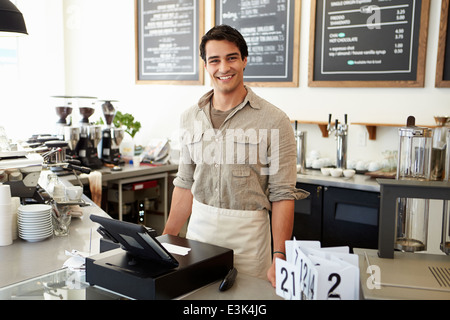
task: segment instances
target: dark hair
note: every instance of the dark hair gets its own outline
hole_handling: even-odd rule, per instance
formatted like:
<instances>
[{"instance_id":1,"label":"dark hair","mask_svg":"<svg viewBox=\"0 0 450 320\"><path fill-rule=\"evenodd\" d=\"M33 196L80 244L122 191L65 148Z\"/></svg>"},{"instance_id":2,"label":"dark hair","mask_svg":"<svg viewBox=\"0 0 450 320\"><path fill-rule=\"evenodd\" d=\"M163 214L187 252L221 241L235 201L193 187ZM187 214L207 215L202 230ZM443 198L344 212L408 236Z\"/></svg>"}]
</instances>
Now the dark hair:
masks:
<instances>
[{"instance_id":1,"label":"dark hair","mask_svg":"<svg viewBox=\"0 0 450 320\"><path fill-rule=\"evenodd\" d=\"M248 50L247 45L245 40L239 31L232 27L227 25L218 25L209 30L202 38L200 46L200 55L202 59L206 62L206 54L205 49L206 43L210 40L226 40L231 42L235 44L239 48L242 59L248 56Z\"/></svg>"}]
</instances>

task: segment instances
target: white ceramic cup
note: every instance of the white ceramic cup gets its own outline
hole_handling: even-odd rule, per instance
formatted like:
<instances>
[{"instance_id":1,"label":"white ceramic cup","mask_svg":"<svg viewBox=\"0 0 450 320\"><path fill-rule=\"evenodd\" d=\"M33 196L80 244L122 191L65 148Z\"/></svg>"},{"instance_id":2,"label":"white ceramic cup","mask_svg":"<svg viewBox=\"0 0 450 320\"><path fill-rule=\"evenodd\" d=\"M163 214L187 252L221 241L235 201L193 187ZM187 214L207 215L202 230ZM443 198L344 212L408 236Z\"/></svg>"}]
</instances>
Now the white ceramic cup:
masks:
<instances>
[{"instance_id":1,"label":"white ceramic cup","mask_svg":"<svg viewBox=\"0 0 450 320\"><path fill-rule=\"evenodd\" d=\"M355 175L356 171L352 169L347 169L343 171L344 177L349 178L353 177Z\"/></svg>"},{"instance_id":2,"label":"white ceramic cup","mask_svg":"<svg viewBox=\"0 0 450 320\"><path fill-rule=\"evenodd\" d=\"M339 168L333 168L330 170L330 174L334 177L339 177L343 174L342 173L343 170Z\"/></svg>"},{"instance_id":3,"label":"white ceramic cup","mask_svg":"<svg viewBox=\"0 0 450 320\"><path fill-rule=\"evenodd\" d=\"M73 201L77 201L80 200L83 192L83 190L81 186L69 186L71 187L66 187L66 195L68 199L69 200Z\"/></svg>"},{"instance_id":4,"label":"white ceramic cup","mask_svg":"<svg viewBox=\"0 0 450 320\"><path fill-rule=\"evenodd\" d=\"M56 184L53 191L53 199L58 202L64 201L65 199L65 188L63 185L59 184Z\"/></svg>"}]
</instances>

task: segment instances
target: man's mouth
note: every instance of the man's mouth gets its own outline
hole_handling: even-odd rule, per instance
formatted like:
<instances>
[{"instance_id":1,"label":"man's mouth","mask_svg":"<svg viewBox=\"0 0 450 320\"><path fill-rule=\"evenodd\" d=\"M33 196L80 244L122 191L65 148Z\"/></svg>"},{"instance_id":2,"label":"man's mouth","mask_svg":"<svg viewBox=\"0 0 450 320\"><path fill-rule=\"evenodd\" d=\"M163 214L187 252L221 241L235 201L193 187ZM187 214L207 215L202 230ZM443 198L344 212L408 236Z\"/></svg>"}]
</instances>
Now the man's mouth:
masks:
<instances>
[{"instance_id":1,"label":"man's mouth","mask_svg":"<svg viewBox=\"0 0 450 320\"><path fill-rule=\"evenodd\" d=\"M234 75L230 75L226 76L222 76L216 77L220 80L228 80L232 78L233 76Z\"/></svg>"}]
</instances>

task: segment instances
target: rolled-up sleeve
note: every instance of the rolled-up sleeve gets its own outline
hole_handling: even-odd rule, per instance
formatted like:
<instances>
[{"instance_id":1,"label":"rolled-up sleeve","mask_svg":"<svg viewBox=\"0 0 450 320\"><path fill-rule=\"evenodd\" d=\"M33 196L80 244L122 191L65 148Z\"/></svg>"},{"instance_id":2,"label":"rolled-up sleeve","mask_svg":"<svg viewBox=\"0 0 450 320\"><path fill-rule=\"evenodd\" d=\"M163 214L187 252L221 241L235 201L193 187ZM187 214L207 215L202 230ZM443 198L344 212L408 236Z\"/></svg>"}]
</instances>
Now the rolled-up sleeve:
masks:
<instances>
[{"instance_id":1,"label":"rolled-up sleeve","mask_svg":"<svg viewBox=\"0 0 450 320\"><path fill-rule=\"evenodd\" d=\"M296 150L296 144L293 130L287 117L280 120L276 128L278 128L278 139L272 136L271 143L269 151L271 156L271 166L277 166L277 170L273 169L274 173L269 174L269 182L268 186L269 192L269 201L274 202L285 200L298 200L308 197L309 193L303 190L296 188L297 169L296 168L297 159Z\"/></svg>"},{"instance_id":2,"label":"rolled-up sleeve","mask_svg":"<svg viewBox=\"0 0 450 320\"><path fill-rule=\"evenodd\" d=\"M188 144L190 140L189 136L190 132L186 128L186 121L189 116L187 111L186 113L182 115L180 122L180 134L179 138L180 148L180 153L178 169L177 175L173 182L174 186L186 189L191 189L194 182L194 178L195 165L192 160L191 155L189 151Z\"/></svg>"}]
</instances>

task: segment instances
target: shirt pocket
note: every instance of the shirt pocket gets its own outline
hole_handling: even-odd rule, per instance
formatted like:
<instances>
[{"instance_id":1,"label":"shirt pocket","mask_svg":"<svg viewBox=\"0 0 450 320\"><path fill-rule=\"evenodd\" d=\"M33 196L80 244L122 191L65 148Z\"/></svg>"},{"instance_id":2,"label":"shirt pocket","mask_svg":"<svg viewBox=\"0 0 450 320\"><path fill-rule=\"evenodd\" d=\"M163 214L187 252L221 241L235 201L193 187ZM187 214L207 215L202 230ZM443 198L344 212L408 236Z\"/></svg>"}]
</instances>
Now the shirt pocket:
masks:
<instances>
[{"instance_id":1,"label":"shirt pocket","mask_svg":"<svg viewBox=\"0 0 450 320\"><path fill-rule=\"evenodd\" d=\"M249 180L250 176L250 168L248 167L238 167L232 169L232 185L235 187L239 187L246 186Z\"/></svg>"},{"instance_id":2,"label":"shirt pocket","mask_svg":"<svg viewBox=\"0 0 450 320\"><path fill-rule=\"evenodd\" d=\"M195 164L199 164L202 163L203 157L203 141L202 143L204 132L196 132L198 133L191 134L187 137L186 144L188 150L190 155L190 157Z\"/></svg>"}]
</instances>

